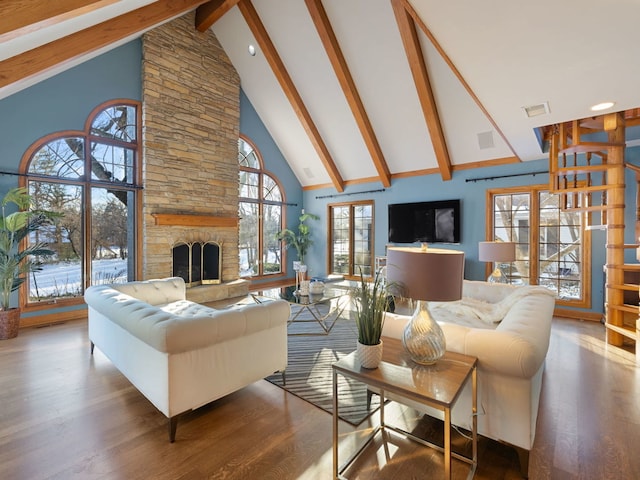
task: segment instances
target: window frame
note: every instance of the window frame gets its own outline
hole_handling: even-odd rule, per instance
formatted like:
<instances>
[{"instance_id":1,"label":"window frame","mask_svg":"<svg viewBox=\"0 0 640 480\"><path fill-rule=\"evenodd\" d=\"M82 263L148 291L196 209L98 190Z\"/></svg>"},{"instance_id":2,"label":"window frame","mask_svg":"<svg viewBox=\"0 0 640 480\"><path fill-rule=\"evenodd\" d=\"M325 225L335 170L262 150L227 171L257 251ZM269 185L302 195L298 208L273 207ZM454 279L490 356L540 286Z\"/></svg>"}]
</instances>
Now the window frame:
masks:
<instances>
[{"instance_id":1,"label":"window frame","mask_svg":"<svg viewBox=\"0 0 640 480\"><path fill-rule=\"evenodd\" d=\"M90 254L92 237L88 233L92 231L91 219L92 209L92 189L119 187L116 189L133 193L135 203L132 222L134 252L129 253L133 260L133 272L129 272L135 280L142 277L142 263L139 258L142 251L141 225L142 221L142 165L143 161L142 140L142 103L135 100L119 98L106 101L95 107L87 116L83 130L66 130L45 135L31 144L22 157L19 168L20 175L19 186L28 188L30 181L53 183L78 186L82 188L82 244L84 251L81 263L82 289L83 293L92 284L92 259ZM84 142L84 163L85 167L84 178L73 179L62 177L31 173L29 171L34 155L49 143L61 139L75 136L82 137ZM133 180L128 184L110 182L92 178L90 166L91 156L85 153L90 150L93 143L125 148L133 151ZM91 133L92 126L99 114L108 109L117 106L126 106L135 108L136 134L136 141L125 141L97 135ZM59 307L85 304L83 294L76 297L63 297L35 302L29 301L28 281L25 287L20 289L19 296L20 308L26 312L51 309L52 304Z\"/></svg>"},{"instance_id":2,"label":"window frame","mask_svg":"<svg viewBox=\"0 0 640 480\"><path fill-rule=\"evenodd\" d=\"M528 239L529 245L529 285L538 285L541 244L540 205L540 194L544 192L552 194L548 184L539 184L491 189L486 190L486 230L485 238L489 241L494 241L494 197L500 195L507 195L528 194L530 199L529 210L529 235ZM581 230L582 239L580 249L582 298L573 300L556 296L556 305L579 308L590 308L592 293L591 244L591 232L585 227L588 225L589 213L583 212L577 212L582 215ZM487 263L485 267L485 277L489 276L492 270L492 264Z\"/></svg>"},{"instance_id":3,"label":"window frame","mask_svg":"<svg viewBox=\"0 0 640 480\"><path fill-rule=\"evenodd\" d=\"M256 275L247 276L243 276L238 272L239 277L254 280L273 279L286 276L287 264L286 251L280 242L278 242L280 253L280 271L273 273L264 273L264 255L265 251L263 214L265 205L272 205L279 206L281 210L279 231L285 228L286 222L286 193L279 179L271 172L265 169L262 154L253 141L244 134L240 134L239 139L250 145L255 155L259 168L247 167L239 164L239 172L246 172L258 174L258 182L257 187L258 195L258 199L240 196L240 191L238 198L238 207L242 203L252 203L258 205L258 225L257 229L258 245L257 260L258 258L258 271ZM266 174L275 184L280 192L280 201L264 200L264 177ZM238 247L240 253L240 245Z\"/></svg>"},{"instance_id":4,"label":"window frame","mask_svg":"<svg viewBox=\"0 0 640 480\"><path fill-rule=\"evenodd\" d=\"M354 271L355 263L355 243L354 239L355 229L354 221L355 217L353 213L356 207L362 205L369 205L371 208L371 225L369 242L370 248L370 262L369 266L372 272L374 272L375 254L375 202L372 200L364 200L349 202L344 202L332 203L327 205L327 218L328 226L327 230L328 234L327 241L327 272L343 275L346 280L356 280L360 279L360 273ZM333 257L334 253L333 236L334 229L333 220L333 208L348 207L350 211L349 222L349 230L348 273L346 274L333 271Z\"/></svg>"}]
</instances>

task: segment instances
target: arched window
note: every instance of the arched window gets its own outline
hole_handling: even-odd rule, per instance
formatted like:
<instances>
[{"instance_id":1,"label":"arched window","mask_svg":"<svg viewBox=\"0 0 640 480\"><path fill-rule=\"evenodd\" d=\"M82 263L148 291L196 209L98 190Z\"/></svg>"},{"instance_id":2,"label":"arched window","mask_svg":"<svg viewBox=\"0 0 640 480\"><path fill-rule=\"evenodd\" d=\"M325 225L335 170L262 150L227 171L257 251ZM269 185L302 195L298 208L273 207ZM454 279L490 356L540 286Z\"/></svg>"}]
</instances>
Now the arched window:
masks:
<instances>
[{"instance_id":1,"label":"arched window","mask_svg":"<svg viewBox=\"0 0 640 480\"><path fill-rule=\"evenodd\" d=\"M136 245L138 234L138 210L140 203L141 114L139 102L119 100L99 105L89 116L82 131L68 131L49 135L34 143L24 155L20 171L26 175L24 181L33 200L34 208L58 212L63 215L54 227L47 231L45 240L56 255L28 280L28 288L20 302L24 307L40 302L55 302L79 303L88 285L129 281L137 278Z\"/></svg>"},{"instance_id":2,"label":"arched window","mask_svg":"<svg viewBox=\"0 0 640 480\"><path fill-rule=\"evenodd\" d=\"M238 142L239 184L239 212L240 220L239 237L240 277L255 277L272 275L282 273L282 251L280 241L276 239L276 235L283 227L283 194L277 180L264 170L263 164L258 150L245 138L240 138Z\"/></svg>"}]
</instances>

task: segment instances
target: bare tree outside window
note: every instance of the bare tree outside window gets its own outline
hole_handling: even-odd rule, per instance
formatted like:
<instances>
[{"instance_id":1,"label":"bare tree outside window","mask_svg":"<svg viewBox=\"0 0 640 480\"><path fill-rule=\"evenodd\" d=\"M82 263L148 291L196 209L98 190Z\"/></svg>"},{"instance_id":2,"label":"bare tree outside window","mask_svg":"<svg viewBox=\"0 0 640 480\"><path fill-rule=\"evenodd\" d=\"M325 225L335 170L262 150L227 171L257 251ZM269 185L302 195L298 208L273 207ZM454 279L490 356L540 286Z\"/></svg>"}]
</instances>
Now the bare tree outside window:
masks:
<instances>
[{"instance_id":1,"label":"bare tree outside window","mask_svg":"<svg viewBox=\"0 0 640 480\"><path fill-rule=\"evenodd\" d=\"M29 280L29 302L57 299L82 297L86 285L110 282L124 282L135 278L134 250L136 234L135 207L139 189L137 182L137 160L140 156L138 143L139 131L137 101L129 105L107 105L96 110L89 122L90 126L84 134L61 135L38 146L30 156L26 173L28 187L37 208L44 208L63 214L50 233L49 244L56 253L40 272L36 272ZM84 261L88 255L90 262Z\"/></svg>"}]
</instances>

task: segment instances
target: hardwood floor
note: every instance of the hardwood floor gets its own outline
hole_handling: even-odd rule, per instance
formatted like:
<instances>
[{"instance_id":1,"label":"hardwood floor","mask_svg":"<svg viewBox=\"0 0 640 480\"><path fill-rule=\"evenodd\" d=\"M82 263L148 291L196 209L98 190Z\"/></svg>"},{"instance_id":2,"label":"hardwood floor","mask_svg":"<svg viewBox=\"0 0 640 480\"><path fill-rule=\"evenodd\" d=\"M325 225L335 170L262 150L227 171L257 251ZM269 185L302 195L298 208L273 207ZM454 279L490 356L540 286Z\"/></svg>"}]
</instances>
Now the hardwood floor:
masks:
<instances>
[{"instance_id":1,"label":"hardwood floor","mask_svg":"<svg viewBox=\"0 0 640 480\"><path fill-rule=\"evenodd\" d=\"M330 479L332 475L332 422L329 414L263 380L180 418L175 444L168 443L166 420L98 351L90 357L85 322L79 321L50 327L23 329L17 339L0 342L0 479L180 479ZM634 354L605 344L603 326L596 323L554 319L541 400L536 441L530 460L530 479L640 479L640 367L636 367ZM350 479L386 479L441 478L442 459L439 454L390 433L384 442L380 440L347 472ZM481 438L477 479L520 479L517 455L512 448ZM399 405L392 404L387 421L417 431L434 429L434 423ZM370 425L362 425L359 430L341 423L341 449L351 449ZM454 460L454 478L466 478L466 465Z\"/></svg>"}]
</instances>

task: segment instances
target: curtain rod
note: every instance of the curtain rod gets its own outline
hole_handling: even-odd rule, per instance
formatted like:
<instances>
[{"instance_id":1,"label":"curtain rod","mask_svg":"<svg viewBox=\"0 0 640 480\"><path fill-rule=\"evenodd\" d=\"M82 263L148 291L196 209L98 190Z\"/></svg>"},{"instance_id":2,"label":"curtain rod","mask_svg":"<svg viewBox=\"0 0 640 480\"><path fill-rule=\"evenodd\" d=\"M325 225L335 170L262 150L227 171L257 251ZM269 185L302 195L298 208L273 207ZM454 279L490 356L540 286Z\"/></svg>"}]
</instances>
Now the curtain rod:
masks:
<instances>
[{"instance_id":1,"label":"curtain rod","mask_svg":"<svg viewBox=\"0 0 640 480\"><path fill-rule=\"evenodd\" d=\"M123 191L124 190L142 190L145 188L141 185L132 185L128 184L97 180L93 180L91 185L103 187L109 190L109 187L120 186L124 187ZM49 177L44 175L32 174L28 174L16 172L12 172L4 171L0 170L0 175L6 175L33 178L31 179L42 181L47 181Z\"/></svg>"},{"instance_id":2,"label":"curtain rod","mask_svg":"<svg viewBox=\"0 0 640 480\"><path fill-rule=\"evenodd\" d=\"M344 196L363 194L368 193L373 193L384 192L387 190L385 189L378 189L376 190L371 190L356 192L344 193L328 195L320 196L316 196L315 198L317 199L332 198Z\"/></svg>"},{"instance_id":3,"label":"curtain rod","mask_svg":"<svg viewBox=\"0 0 640 480\"><path fill-rule=\"evenodd\" d=\"M488 181L502 178L506 178L531 175L534 176L540 174L548 174L548 171L539 171L535 172L504 175L494 176L469 179L465 179L465 182L469 182Z\"/></svg>"},{"instance_id":4,"label":"curtain rod","mask_svg":"<svg viewBox=\"0 0 640 480\"><path fill-rule=\"evenodd\" d=\"M1 171L0 170L0 175L4 175L19 176L25 176L23 177L29 176L26 174L17 172Z\"/></svg>"}]
</instances>

